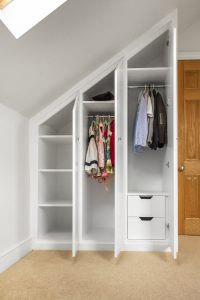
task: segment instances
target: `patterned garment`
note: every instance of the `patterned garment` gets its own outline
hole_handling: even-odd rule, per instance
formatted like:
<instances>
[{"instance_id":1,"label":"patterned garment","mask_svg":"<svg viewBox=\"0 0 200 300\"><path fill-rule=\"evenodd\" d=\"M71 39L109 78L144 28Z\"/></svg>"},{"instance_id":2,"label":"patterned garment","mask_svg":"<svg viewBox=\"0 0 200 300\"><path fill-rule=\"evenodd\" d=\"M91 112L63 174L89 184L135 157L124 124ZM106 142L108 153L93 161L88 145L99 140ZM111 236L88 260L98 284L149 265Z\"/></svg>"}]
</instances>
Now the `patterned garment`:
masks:
<instances>
[{"instance_id":1,"label":"patterned garment","mask_svg":"<svg viewBox=\"0 0 200 300\"><path fill-rule=\"evenodd\" d=\"M104 168L105 166L105 160L104 143L104 127L103 123L99 123L99 132L98 149L98 159L99 157L98 162L99 168Z\"/></svg>"},{"instance_id":2,"label":"patterned garment","mask_svg":"<svg viewBox=\"0 0 200 300\"><path fill-rule=\"evenodd\" d=\"M151 92L149 97L148 100L148 107L149 105L152 107L147 108L148 124L148 134L147 141L148 145L152 143L153 131L154 114L154 97L152 92ZM151 101L150 105L149 103L149 101Z\"/></svg>"},{"instance_id":3,"label":"patterned garment","mask_svg":"<svg viewBox=\"0 0 200 300\"><path fill-rule=\"evenodd\" d=\"M95 139L94 128L95 128L95 124L93 121L91 125L89 128L89 142L86 157L85 166L85 170L89 175L93 175L97 174L98 170L98 154L97 147Z\"/></svg>"},{"instance_id":4,"label":"patterned garment","mask_svg":"<svg viewBox=\"0 0 200 300\"><path fill-rule=\"evenodd\" d=\"M110 130L112 134L111 133L110 144L110 153L111 163L114 168L115 164L115 122L113 119L110 125Z\"/></svg>"}]
</instances>

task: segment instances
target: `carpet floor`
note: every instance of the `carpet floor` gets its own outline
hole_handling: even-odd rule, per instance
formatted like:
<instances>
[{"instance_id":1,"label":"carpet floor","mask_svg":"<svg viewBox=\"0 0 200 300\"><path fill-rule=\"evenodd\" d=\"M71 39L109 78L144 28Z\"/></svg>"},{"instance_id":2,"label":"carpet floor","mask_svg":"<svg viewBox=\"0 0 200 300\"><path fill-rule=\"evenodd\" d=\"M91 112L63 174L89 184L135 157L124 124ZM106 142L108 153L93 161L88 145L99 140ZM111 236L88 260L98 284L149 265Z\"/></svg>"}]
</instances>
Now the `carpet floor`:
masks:
<instances>
[{"instance_id":1,"label":"carpet floor","mask_svg":"<svg viewBox=\"0 0 200 300\"><path fill-rule=\"evenodd\" d=\"M80 252L75 260L71 258L71 253L63 251L33 251L9 269L0 275L0 299L3 300L104 300L166 300L170 300L174 299L181 300L200 300L200 237L182 237L179 238L179 253L178 258L175 262L169 253L158 253L124 252L117 260L113 258L113 253L107 252Z\"/></svg>"}]
</instances>

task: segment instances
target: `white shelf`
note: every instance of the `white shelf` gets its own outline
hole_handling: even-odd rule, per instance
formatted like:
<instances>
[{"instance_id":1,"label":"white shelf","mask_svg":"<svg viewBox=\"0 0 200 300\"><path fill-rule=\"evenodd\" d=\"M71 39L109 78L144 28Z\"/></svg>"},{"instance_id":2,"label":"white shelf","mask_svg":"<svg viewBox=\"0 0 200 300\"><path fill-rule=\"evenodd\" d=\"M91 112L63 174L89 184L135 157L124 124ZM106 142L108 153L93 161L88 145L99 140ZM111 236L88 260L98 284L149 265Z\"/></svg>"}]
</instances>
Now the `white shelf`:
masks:
<instances>
[{"instance_id":1,"label":"white shelf","mask_svg":"<svg viewBox=\"0 0 200 300\"><path fill-rule=\"evenodd\" d=\"M72 169L38 169L38 172L45 172L52 173L63 172L67 173L68 172L72 172Z\"/></svg>"},{"instance_id":2,"label":"white shelf","mask_svg":"<svg viewBox=\"0 0 200 300\"><path fill-rule=\"evenodd\" d=\"M108 114L110 113L114 113L115 104L115 100L110 100L112 101L83 101L83 103L89 113L99 113L97 114L104 113Z\"/></svg>"},{"instance_id":3,"label":"white shelf","mask_svg":"<svg viewBox=\"0 0 200 300\"><path fill-rule=\"evenodd\" d=\"M39 202L38 207L72 207L72 201L63 200L61 201L62 200L56 201L56 200L51 202L45 203L40 203Z\"/></svg>"},{"instance_id":4,"label":"white shelf","mask_svg":"<svg viewBox=\"0 0 200 300\"><path fill-rule=\"evenodd\" d=\"M48 232L44 233L46 234L40 235L39 240L41 241L56 242L54 241L59 242L71 242L72 240L72 232L68 232L64 231L63 232L59 231L52 231Z\"/></svg>"},{"instance_id":5,"label":"white shelf","mask_svg":"<svg viewBox=\"0 0 200 300\"><path fill-rule=\"evenodd\" d=\"M40 135L39 138L40 139L50 142L55 143L60 143L65 144L71 142L72 142L72 135Z\"/></svg>"},{"instance_id":6,"label":"white shelf","mask_svg":"<svg viewBox=\"0 0 200 300\"><path fill-rule=\"evenodd\" d=\"M160 67L156 68L129 68L128 71L128 83L131 84L140 84L142 83L149 84L147 83L152 84L165 83L169 70L169 68L165 67Z\"/></svg>"}]
</instances>

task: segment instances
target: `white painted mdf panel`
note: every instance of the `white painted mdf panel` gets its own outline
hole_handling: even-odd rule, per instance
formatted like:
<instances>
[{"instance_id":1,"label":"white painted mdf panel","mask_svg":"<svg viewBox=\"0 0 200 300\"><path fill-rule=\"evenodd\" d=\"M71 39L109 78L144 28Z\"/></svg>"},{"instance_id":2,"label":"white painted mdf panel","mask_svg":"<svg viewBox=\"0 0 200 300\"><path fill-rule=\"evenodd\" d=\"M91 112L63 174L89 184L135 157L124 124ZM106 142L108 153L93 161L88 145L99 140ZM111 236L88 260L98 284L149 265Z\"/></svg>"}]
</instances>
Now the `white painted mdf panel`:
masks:
<instances>
[{"instance_id":1,"label":"white painted mdf panel","mask_svg":"<svg viewBox=\"0 0 200 300\"><path fill-rule=\"evenodd\" d=\"M39 169L72 169L72 139L68 138L57 139L58 140L47 138L49 139L40 138L39 141Z\"/></svg>"},{"instance_id":2,"label":"white painted mdf panel","mask_svg":"<svg viewBox=\"0 0 200 300\"><path fill-rule=\"evenodd\" d=\"M149 199L146 196L146 199L142 199L138 196L129 196L128 199L128 216L137 217L137 216L142 217L165 217L165 196L153 196L153 197Z\"/></svg>"},{"instance_id":3,"label":"white painted mdf panel","mask_svg":"<svg viewBox=\"0 0 200 300\"><path fill-rule=\"evenodd\" d=\"M173 210L172 215L172 249L174 258L178 257L177 256L178 248L178 152L177 139L178 135L177 126L178 121L177 102L177 29L174 25L171 30L172 31L173 47L172 59L173 71L173 134L173 187L173 199L172 206Z\"/></svg>"},{"instance_id":4,"label":"white painted mdf panel","mask_svg":"<svg viewBox=\"0 0 200 300\"><path fill-rule=\"evenodd\" d=\"M159 239L157 240L164 239L165 239L165 218L152 218L152 219L148 221L146 220L142 220L138 217L128 217L128 239L143 239L152 240Z\"/></svg>"},{"instance_id":5,"label":"white painted mdf panel","mask_svg":"<svg viewBox=\"0 0 200 300\"><path fill-rule=\"evenodd\" d=\"M72 237L72 208L70 207L63 208L55 207L41 207L43 208L39 208L38 217L39 218L38 237L39 240L58 241L56 242L67 241L71 241Z\"/></svg>"},{"instance_id":6,"label":"white painted mdf panel","mask_svg":"<svg viewBox=\"0 0 200 300\"><path fill-rule=\"evenodd\" d=\"M115 96L116 100L115 105L115 254L114 252L115 257L118 257L121 251L123 242L124 230L124 222L125 200L125 188L126 184L124 171L125 171L123 158L125 157L125 144L124 146L125 138L125 121L126 123L125 114L125 108L127 85L127 79L126 64L125 60L122 60L115 71Z\"/></svg>"},{"instance_id":7,"label":"white painted mdf panel","mask_svg":"<svg viewBox=\"0 0 200 300\"><path fill-rule=\"evenodd\" d=\"M43 204L48 203L72 203L72 173L70 172L43 172L45 173L41 172L39 173L38 196L38 200L40 204L43 203Z\"/></svg>"},{"instance_id":8,"label":"white painted mdf panel","mask_svg":"<svg viewBox=\"0 0 200 300\"><path fill-rule=\"evenodd\" d=\"M73 112L73 189L72 187L73 193L73 210L72 231L72 256L75 257L78 249L78 245L79 231L78 232L79 226L79 215L78 211L79 207L80 183L80 152L79 154L80 148L79 149L80 141L80 97L77 97L74 105Z\"/></svg>"}]
</instances>

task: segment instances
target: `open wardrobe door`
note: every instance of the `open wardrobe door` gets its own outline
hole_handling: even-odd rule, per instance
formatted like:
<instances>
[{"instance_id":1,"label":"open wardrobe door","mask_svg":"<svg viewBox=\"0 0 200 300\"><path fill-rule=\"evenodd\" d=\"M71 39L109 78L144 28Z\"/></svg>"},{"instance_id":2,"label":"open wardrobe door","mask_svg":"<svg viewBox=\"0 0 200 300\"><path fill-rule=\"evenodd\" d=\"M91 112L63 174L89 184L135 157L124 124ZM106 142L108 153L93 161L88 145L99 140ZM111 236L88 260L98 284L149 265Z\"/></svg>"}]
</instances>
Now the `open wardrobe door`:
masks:
<instances>
[{"instance_id":1,"label":"open wardrobe door","mask_svg":"<svg viewBox=\"0 0 200 300\"><path fill-rule=\"evenodd\" d=\"M125 163L126 165L125 152L125 129L126 117L125 119L126 99L127 90L126 69L126 63L123 59L120 63L115 71L115 257L118 257L122 249L122 246L124 234L124 223L125 192L125 188L126 184L125 179Z\"/></svg>"},{"instance_id":2,"label":"open wardrobe door","mask_svg":"<svg viewBox=\"0 0 200 300\"><path fill-rule=\"evenodd\" d=\"M172 23L170 30L170 38L171 44L170 51L171 55L170 56L170 73L171 81L169 78L169 83L171 91L169 94L170 98L172 98L172 102L169 106L170 114L173 118L173 122L171 122L169 118L169 123L173 124L173 128L172 127L173 135L172 133L173 138L171 141L173 152L173 186L171 191L169 194L169 198L171 205L171 214L170 212L171 218L170 239L172 255L176 260L178 249L178 170L177 159L178 155L177 154L178 150L177 145L177 135L178 137L177 128L178 117L177 112L177 36L176 25ZM172 198L170 197L170 193L172 194Z\"/></svg>"},{"instance_id":3,"label":"open wardrobe door","mask_svg":"<svg viewBox=\"0 0 200 300\"><path fill-rule=\"evenodd\" d=\"M72 256L75 257L78 249L78 213L79 193L79 156L80 158L79 151L79 131L80 133L79 125L80 115L79 117L80 107L80 97L77 97L73 108L73 214L72 235Z\"/></svg>"}]
</instances>

